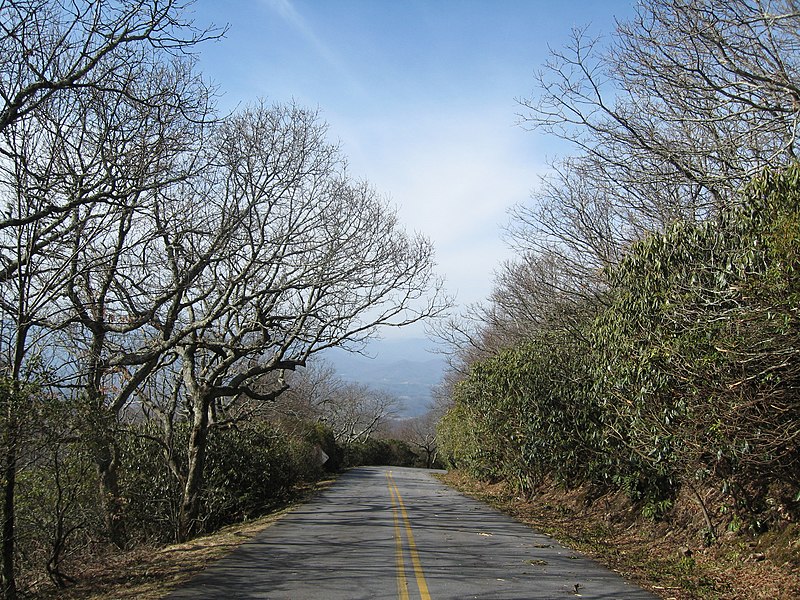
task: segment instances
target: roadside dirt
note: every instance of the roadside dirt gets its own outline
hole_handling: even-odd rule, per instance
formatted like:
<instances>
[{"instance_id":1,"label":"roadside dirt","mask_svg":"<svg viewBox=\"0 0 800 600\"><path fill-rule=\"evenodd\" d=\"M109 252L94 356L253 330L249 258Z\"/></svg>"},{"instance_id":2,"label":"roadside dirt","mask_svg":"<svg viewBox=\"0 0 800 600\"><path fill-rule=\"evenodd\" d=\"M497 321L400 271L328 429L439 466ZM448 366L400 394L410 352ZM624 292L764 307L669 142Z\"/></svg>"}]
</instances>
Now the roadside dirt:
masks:
<instances>
[{"instance_id":1,"label":"roadside dirt","mask_svg":"<svg viewBox=\"0 0 800 600\"><path fill-rule=\"evenodd\" d=\"M642 517L639 510L620 494L595 497L586 489L566 491L553 487L530 499L517 498L504 486L478 483L455 472L440 476L444 482L461 491L490 504L575 549L583 552L665 599L673 600L796 600L800 595L800 525L791 524L758 537L727 533L712 546L706 547L702 540L703 519L697 506L690 498L680 498L664 520L656 522ZM25 596L36 599L53 598L61 600L157 600L291 511L296 504L261 518L229 527L214 534L183 544L159 548L149 547L85 558L83 567L77 572L78 584L60 592L47 585L39 593ZM315 489L326 487L333 482L328 480Z\"/></svg>"},{"instance_id":2,"label":"roadside dirt","mask_svg":"<svg viewBox=\"0 0 800 600\"><path fill-rule=\"evenodd\" d=\"M444 482L469 495L490 504L575 549L585 553L636 583L669 600L795 600L800 597L800 525L786 522L780 528L757 537L728 532L710 546L704 545L702 533L705 523L698 504L688 497L679 497L664 519L657 522L646 518L621 494L608 494L597 497L585 488L567 491L553 487L530 499L515 497L503 484L487 485L452 472L440 477Z\"/></svg>"},{"instance_id":3,"label":"roadside dirt","mask_svg":"<svg viewBox=\"0 0 800 600\"><path fill-rule=\"evenodd\" d=\"M212 535L195 539L188 543L161 548L145 547L126 552L110 553L94 560L77 574L77 584L59 592L50 588L36 598L56 598L66 600L156 600L204 569L210 563L222 557L276 521L290 509L285 509L280 512L243 524L234 525Z\"/></svg>"},{"instance_id":4,"label":"roadside dirt","mask_svg":"<svg viewBox=\"0 0 800 600\"><path fill-rule=\"evenodd\" d=\"M298 492L298 500L281 509L257 519L227 527L213 534L195 539L189 542L165 547L142 547L129 551L106 552L100 555L82 557L83 567L71 573L78 583L63 590L56 590L49 584L25 596L33 599L86 600L160 600L172 590L268 527L319 491L330 486L334 480L330 479Z\"/></svg>"}]
</instances>

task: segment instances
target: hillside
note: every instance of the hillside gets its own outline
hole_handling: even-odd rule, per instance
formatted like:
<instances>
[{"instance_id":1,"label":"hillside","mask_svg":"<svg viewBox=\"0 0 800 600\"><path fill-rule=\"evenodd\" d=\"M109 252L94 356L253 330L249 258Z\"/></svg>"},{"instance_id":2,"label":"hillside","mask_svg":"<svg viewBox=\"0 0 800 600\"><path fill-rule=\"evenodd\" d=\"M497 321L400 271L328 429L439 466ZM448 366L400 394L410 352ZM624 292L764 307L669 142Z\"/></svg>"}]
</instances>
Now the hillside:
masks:
<instances>
[{"instance_id":1,"label":"hillside","mask_svg":"<svg viewBox=\"0 0 800 600\"><path fill-rule=\"evenodd\" d=\"M335 368L339 377L346 381L363 384L391 394L400 399L403 405L401 416L414 416L424 413L432 401L432 391L441 381L445 365L443 358L429 351L430 343L425 338L410 338L374 341L364 355L335 350L324 356Z\"/></svg>"}]
</instances>

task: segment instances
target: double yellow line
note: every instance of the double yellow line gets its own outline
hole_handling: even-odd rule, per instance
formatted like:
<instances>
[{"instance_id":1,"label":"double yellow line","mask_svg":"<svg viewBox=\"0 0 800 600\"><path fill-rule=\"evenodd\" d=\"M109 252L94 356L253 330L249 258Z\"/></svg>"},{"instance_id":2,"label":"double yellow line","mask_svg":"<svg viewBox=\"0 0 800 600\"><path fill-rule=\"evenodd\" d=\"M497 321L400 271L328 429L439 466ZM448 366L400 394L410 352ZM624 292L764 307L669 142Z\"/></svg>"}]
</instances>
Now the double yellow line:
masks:
<instances>
[{"instance_id":1,"label":"double yellow line","mask_svg":"<svg viewBox=\"0 0 800 600\"><path fill-rule=\"evenodd\" d=\"M398 595L400 600L409 600L408 582L406 577L405 558L405 553L403 545L403 531L405 531L405 536L414 573L421 600L431 600L417 550L412 530L402 497L396 485L391 470L386 473L387 483L392 501L395 541L396 562Z\"/></svg>"}]
</instances>

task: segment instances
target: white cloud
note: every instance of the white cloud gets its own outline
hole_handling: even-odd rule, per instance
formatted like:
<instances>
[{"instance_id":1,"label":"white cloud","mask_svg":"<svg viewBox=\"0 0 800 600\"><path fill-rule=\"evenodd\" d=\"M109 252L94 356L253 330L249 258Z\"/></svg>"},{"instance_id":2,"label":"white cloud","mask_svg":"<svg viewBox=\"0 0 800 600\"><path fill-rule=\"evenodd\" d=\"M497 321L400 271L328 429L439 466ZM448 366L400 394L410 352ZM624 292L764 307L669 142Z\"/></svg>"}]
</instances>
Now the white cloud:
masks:
<instances>
[{"instance_id":1,"label":"white cloud","mask_svg":"<svg viewBox=\"0 0 800 600\"><path fill-rule=\"evenodd\" d=\"M398 207L403 222L409 230L420 232L434 241L441 272L448 279L448 287L458 292L460 304L483 300L490 291L493 269L512 255L500 239L501 230L507 219L507 211L510 206L526 200L543 166L537 164L531 144L534 137L513 125L505 114L493 114L489 111L453 112L423 112L416 107L405 116L396 114L354 121L335 116L331 119L333 132L341 138L345 154L350 158L354 175L368 179L382 192L389 194Z\"/></svg>"}]
</instances>

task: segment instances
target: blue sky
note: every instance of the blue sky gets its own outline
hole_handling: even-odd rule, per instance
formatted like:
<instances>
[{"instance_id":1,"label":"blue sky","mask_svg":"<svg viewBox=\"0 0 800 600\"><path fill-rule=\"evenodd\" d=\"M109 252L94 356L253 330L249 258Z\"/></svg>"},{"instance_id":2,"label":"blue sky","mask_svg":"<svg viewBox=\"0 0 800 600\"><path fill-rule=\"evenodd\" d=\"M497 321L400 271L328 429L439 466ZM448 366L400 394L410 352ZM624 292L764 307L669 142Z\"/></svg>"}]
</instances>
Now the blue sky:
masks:
<instances>
[{"instance_id":1,"label":"blue sky","mask_svg":"<svg viewBox=\"0 0 800 600\"><path fill-rule=\"evenodd\" d=\"M590 25L593 32L609 34L614 28L614 18L624 19L632 13L634 0L525 0L198 0L194 6L196 25L230 25L225 40L202 47L199 68L219 86L225 110L261 98L276 102L294 101L318 109L329 126L331 140L338 140L356 178L368 180L397 206L407 230L423 233L436 244L439 270L462 306L485 299L491 289L493 269L512 255L500 238L509 206L527 201L540 173L546 172L546 160L565 148L556 141L517 127L518 99L531 94L533 73L546 61L549 47L564 47L572 27Z\"/></svg>"}]
</instances>

